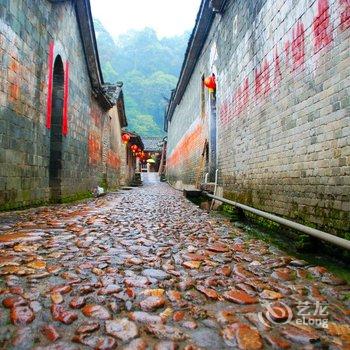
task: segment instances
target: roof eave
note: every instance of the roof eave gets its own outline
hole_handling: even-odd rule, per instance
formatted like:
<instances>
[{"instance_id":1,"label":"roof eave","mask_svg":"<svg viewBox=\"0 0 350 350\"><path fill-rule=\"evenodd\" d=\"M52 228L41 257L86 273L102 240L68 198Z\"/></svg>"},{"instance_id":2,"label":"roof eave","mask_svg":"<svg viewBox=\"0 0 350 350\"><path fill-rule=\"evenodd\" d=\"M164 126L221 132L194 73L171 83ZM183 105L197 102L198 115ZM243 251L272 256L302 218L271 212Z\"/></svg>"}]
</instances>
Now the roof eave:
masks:
<instances>
[{"instance_id":1,"label":"roof eave","mask_svg":"<svg viewBox=\"0 0 350 350\"><path fill-rule=\"evenodd\" d=\"M130 139L131 143L135 144L142 149L144 149L144 145L141 138L138 134L134 133L127 132L129 133L131 137Z\"/></svg>"},{"instance_id":2,"label":"roof eave","mask_svg":"<svg viewBox=\"0 0 350 350\"><path fill-rule=\"evenodd\" d=\"M180 102L186 89L188 83L192 75L209 33L215 17L216 13L222 13L229 0L202 0L200 8L196 19L196 23L192 32L185 55L184 61L181 70L179 79L175 90L172 94L166 114L167 121L171 121L171 119L176 107ZM165 122L164 130L167 131L167 122Z\"/></svg>"},{"instance_id":3,"label":"roof eave","mask_svg":"<svg viewBox=\"0 0 350 350\"><path fill-rule=\"evenodd\" d=\"M125 111L125 107L123 95L123 92L121 91L117 102L118 114L120 125L122 128L128 126L127 119Z\"/></svg>"},{"instance_id":4,"label":"roof eave","mask_svg":"<svg viewBox=\"0 0 350 350\"><path fill-rule=\"evenodd\" d=\"M87 0L75 0L75 6L79 28L83 44L85 57L87 64L91 84L94 89L99 89L104 84L103 79L102 72L99 59L96 39L91 11L90 2Z\"/></svg>"},{"instance_id":5,"label":"roof eave","mask_svg":"<svg viewBox=\"0 0 350 350\"><path fill-rule=\"evenodd\" d=\"M197 16L196 23L191 35L181 70L178 82L167 112L167 119L170 121L176 106L181 100L199 57L206 40L215 16L215 14L210 6L210 0L202 0L200 8Z\"/></svg>"},{"instance_id":6,"label":"roof eave","mask_svg":"<svg viewBox=\"0 0 350 350\"><path fill-rule=\"evenodd\" d=\"M75 7L79 29L82 41L86 63L87 64L88 72L92 88L101 107L108 110L114 106L115 102L108 97L103 88L104 84L103 76L99 58L98 50L90 4L90 0L75 0ZM54 1L61 1L59 0L51 0Z\"/></svg>"}]
</instances>

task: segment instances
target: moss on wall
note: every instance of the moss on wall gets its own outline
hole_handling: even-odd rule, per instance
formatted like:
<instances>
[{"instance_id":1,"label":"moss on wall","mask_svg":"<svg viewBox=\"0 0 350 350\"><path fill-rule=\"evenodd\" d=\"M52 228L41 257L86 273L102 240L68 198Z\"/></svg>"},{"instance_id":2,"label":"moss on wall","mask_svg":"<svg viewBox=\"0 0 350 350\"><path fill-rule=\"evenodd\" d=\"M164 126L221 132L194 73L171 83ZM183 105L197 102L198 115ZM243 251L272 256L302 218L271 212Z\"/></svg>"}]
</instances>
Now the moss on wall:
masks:
<instances>
[{"instance_id":1,"label":"moss on wall","mask_svg":"<svg viewBox=\"0 0 350 350\"><path fill-rule=\"evenodd\" d=\"M262 239L266 240L266 236L270 237L269 241L277 245L286 250L301 253L319 254L320 253L332 256L348 262L350 262L350 252L344 249L338 247L330 243L320 240L308 235L281 225L273 221L261 217L252 213L245 211L245 218L247 222L260 230L262 229L264 233L263 235L255 233ZM229 215L232 221L240 221L237 215L237 209L230 205L225 204L220 206L220 210L227 215ZM249 194L245 196L241 194L237 195L232 192L225 192L224 197L234 201L240 202L249 205L244 199L249 200ZM307 220L307 217L298 212L293 218L297 222L306 226L314 228L322 228ZM350 232L343 231L339 231L337 236L350 240Z\"/></svg>"},{"instance_id":2,"label":"moss on wall","mask_svg":"<svg viewBox=\"0 0 350 350\"><path fill-rule=\"evenodd\" d=\"M9 201L6 203L0 206L0 212L9 211L26 209L34 207L42 206L43 205L48 204L48 201L42 200L38 200L36 201L30 201L30 203L26 202L13 202Z\"/></svg>"},{"instance_id":3,"label":"moss on wall","mask_svg":"<svg viewBox=\"0 0 350 350\"><path fill-rule=\"evenodd\" d=\"M83 200L83 199L92 198L92 193L89 191L85 191L87 192L81 192L68 196L66 196L62 197L60 203L71 203Z\"/></svg>"},{"instance_id":4,"label":"moss on wall","mask_svg":"<svg viewBox=\"0 0 350 350\"><path fill-rule=\"evenodd\" d=\"M47 205L61 203L71 203L83 200L83 199L92 198L92 193L89 191L85 191L83 192L79 192L72 195L67 196L63 196L59 201L39 200L27 202L23 201L24 202L10 202L10 201L1 206L0 207L0 212L9 211L21 210Z\"/></svg>"},{"instance_id":5,"label":"moss on wall","mask_svg":"<svg viewBox=\"0 0 350 350\"><path fill-rule=\"evenodd\" d=\"M317 206L313 207L315 211L314 216L308 212L300 209L296 203L291 203L287 215L278 215L285 218L313 228L317 228L318 229L343 238L349 237L350 233L347 229L346 223L349 222L348 217L344 217L344 212L331 207L327 208L321 208ZM272 213L274 208L270 208L266 205L264 205L263 201L259 199L259 202L253 199L252 192L248 190L240 192L226 191L224 193L224 197L230 200L251 206L258 209ZM269 227L277 224L270 221L246 212L246 215L251 216L254 220L260 222L261 226ZM323 222L316 223L313 221L314 217L322 217ZM258 192L256 193L254 198L263 198L263 193L260 197Z\"/></svg>"}]
</instances>

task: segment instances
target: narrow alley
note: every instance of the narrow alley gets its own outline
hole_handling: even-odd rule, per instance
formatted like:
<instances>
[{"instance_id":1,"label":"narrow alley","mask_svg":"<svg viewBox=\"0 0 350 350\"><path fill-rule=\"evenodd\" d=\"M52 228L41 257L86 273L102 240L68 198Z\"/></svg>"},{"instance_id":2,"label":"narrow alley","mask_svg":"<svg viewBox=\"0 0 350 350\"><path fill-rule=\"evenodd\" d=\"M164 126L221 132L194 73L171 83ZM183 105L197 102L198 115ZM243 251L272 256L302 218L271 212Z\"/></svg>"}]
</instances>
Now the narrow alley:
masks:
<instances>
[{"instance_id":1,"label":"narrow alley","mask_svg":"<svg viewBox=\"0 0 350 350\"><path fill-rule=\"evenodd\" d=\"M242 230L234 227L228 220L213 217L184 198L182 193L159 181L153 172L144 177L144 186L112 193L100 198L73 205L61 205L27 210L17 215L4 213L0 217L0 349L156 349L270 349L345 349L350 345L349 308L349 286L322 267L310 265L258 240L248 238Z\"/></svg>"}]
</instances>

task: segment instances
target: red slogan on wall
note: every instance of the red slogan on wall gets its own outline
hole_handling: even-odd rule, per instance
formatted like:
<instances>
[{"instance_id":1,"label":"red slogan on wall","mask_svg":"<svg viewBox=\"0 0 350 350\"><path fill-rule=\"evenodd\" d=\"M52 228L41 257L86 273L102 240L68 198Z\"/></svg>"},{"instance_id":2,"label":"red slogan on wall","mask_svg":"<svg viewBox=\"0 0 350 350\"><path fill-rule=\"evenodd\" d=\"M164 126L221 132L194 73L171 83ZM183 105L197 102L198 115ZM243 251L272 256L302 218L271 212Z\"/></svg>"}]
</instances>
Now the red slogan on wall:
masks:
<instances>
[{"instance_id":1,"label":"red slogan on wall","mask_svg":"<svg viewBox=\"0 0 350 350\"><path fill-rule=\"evenodd\" d=\"M231 118L238 115L243 112L249 103L249 88L250 90L249 81L252 79L251 96L257 98L267 97L271 90L271 85L277 86L282 80L282 76L281 61L277 46L276 45L272 64L266 57L255 69L253 79L247 77L243 78L244 84L241 84L233 94L223 101L220 107L220 120L223 125L227 124ZM325 48L333 41L334 27L331 22L329 0L317 0L316 5L316 14L313 19L312 26L314 52L316 53ZM306 49L305 26L301 18L292 29L291 38L286 40L283 45L284 63L286 67L293 71L303 67L306 60ZM340 30L343 31L350 28L350 0L338 0L340 16Z\"/></svg>"},{"instance_id":2,"label":"red slogan on wall","mask_svg":"<svg viewBox=\"0 0 350 350\"><path fill-rule=\"evenodd\" d=\"M62 133L65 137L66 136L68 132L68 108L69 88L69 63L67 60L65 64L64 81L64 90L63 109L62 128Z\"/></svg>"},{"instance_id":3,"label":"red slogan on wall","mask_svg":"<svg viewBox=\"0 0 350 350\"><path fill-rule=\"evenodd\" d=\"M332 27L330 22L329 5L328 0L318 0L318 13L314 19L313 24L314 38L315 52L317 52L332 42Z\"/></svg>"},{"instance_id":4,"label":"red slogan on wall","mask_svg":"<svg viewBox=\"0 0 350 350\"><path fill-rule=\"evenodd\" d=\"M342 8L340 24L341 28L343 31L349 28L350 28L350 0L340 0L340 3Z\"/></svg>"}]
</instances>

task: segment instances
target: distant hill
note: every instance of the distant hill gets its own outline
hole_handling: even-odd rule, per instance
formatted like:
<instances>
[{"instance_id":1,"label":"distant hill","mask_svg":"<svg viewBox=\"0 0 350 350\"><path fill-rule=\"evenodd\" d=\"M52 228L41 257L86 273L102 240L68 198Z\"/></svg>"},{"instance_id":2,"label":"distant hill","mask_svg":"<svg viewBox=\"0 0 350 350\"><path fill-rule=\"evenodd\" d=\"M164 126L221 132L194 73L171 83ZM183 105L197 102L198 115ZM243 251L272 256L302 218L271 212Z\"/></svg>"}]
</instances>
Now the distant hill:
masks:
<instances>
[{"instance_id":1,"label":"distant hill","mask_svg":"<svg viewBox=\"0 0 350 350\"><path fill-rule=\"evenodd\" d=\"M114 83L119 80L125 82L123 86L129 130L135 131L143 136L163 136L163 120L165 107L170 94L170 90L175 88L189 37L189 32L180 36L158 39L155 30L148 28L138 31L132 30L114 40L99 21L95 19L94 23L103 75L106 82Z\"/></svg>"}]
</instances>

